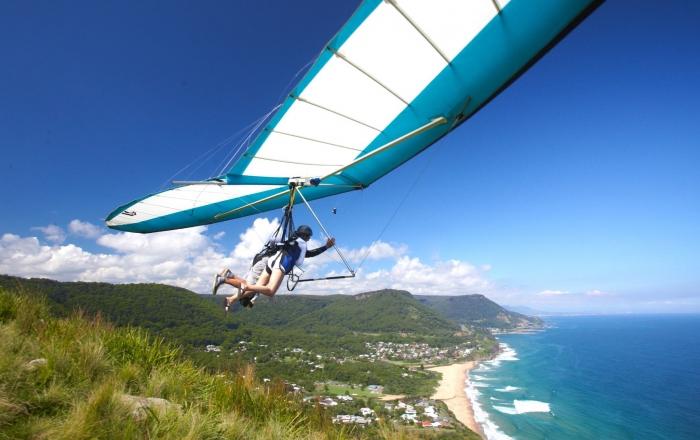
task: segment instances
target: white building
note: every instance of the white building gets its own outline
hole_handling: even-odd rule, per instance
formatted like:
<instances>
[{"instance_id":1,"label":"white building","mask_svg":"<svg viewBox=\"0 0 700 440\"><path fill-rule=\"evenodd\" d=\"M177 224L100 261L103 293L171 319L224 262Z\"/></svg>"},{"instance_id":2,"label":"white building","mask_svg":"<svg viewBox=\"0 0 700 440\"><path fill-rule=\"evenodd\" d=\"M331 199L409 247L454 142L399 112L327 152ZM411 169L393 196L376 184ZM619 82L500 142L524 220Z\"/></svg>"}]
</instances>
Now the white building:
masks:
<instances>
[{"instance_id":1,"label":"white building","mask_svg":"<svg viewBox=\"0 0 700 440\"><path fill-rule=\"evenodd\" d=\"M336 401L329 397L327 397L319 401L319 404L323 406L335 406L339 404Z\"/></svg>"},{"instance_id":2,"label":"white building","mask_svg":"<svg viewBox=\"0 0 700 440\"><path fill-rule=\"evenodd\" d=\"M405 413L400 416L400 418L407 422L410 421L416 422L416 416L415 414L411 414Z\"/></svg>"}]
</instances>

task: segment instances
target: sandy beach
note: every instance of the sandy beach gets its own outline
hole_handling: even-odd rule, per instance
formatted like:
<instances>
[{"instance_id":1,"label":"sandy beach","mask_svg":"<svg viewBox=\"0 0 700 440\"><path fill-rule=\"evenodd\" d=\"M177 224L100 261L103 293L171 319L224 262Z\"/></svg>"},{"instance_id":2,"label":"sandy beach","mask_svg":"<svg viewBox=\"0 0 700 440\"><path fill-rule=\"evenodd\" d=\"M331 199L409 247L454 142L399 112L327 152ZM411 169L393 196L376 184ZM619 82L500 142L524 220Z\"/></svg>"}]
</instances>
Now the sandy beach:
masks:
<instances>
[{"instance_id":1,"label":"sandy beach","mask_svg":"<svg viewBox=\"0 0 700 440\"><path fill-rule=\"evenodd\" d=\"M429 370L442 373L442 378L437 389L432 398L438 400L442 400L454 414L457 419L473 431L484 437L480 427L476 422L470 400L468 398L465 391L466 385L465 386L466 373L476 366L476 362L471 361L462 363L429 368Z\"/></svg>"}]
</instances>

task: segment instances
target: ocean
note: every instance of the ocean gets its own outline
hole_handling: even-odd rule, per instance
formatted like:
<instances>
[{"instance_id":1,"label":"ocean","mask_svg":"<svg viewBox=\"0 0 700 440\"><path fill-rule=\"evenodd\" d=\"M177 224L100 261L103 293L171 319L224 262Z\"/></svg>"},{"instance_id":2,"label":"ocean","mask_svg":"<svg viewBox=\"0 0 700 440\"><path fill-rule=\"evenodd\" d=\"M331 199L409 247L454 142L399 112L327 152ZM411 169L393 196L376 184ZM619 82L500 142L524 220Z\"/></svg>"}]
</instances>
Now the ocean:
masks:
<instances>
[{"instance_id":1,"label":"ocean","mask_svg":"<svg viewBox=\"0 0 700 440\"><path fill-rule=\"evenodd\" d=\"M639 315L635 316L588 316L548 318L549 329L533 334L511 334L498 336L503 351L495 360L484 362L469 373L470 380L467 391L472 401L477 422L481 424L489 440L500 439L700 439L700 315Z\"/></svg>"}]
</instances>

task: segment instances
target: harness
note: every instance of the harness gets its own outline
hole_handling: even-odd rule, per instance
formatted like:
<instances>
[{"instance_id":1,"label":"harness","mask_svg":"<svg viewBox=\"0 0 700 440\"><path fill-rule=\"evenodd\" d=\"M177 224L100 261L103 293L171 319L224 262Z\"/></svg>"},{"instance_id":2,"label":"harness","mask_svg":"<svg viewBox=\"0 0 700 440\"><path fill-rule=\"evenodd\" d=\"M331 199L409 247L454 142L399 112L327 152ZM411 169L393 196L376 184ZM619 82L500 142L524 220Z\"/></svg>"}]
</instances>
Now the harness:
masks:
<instances>
[{"instance_id":1,"label":"harness","mask_svg":"<svg viewBox=\"0 0 700 440\"><path fill-rule=\"evenodd\" d=\"M254 265L264 258L273 256L279 254L279 259L290 259L292 263L291 267L288 273L287 289L292 292L299 282L303 282L338 279L351 278L355 277L355 272L351 267L339 249L335 245L334 247L350 274L349 275L302 279L303 270L301 274L294 274L294 265L301 254L301 249L297 242L296 230L293 219L292 213L296 194L298 194L312 214L326 236L331 236L320 221L318 217L313 210L300 190L306 183L303 179L295 180L290 178L290 197L289 202L285 208L278 227L272 235L270 239L265 245L261 251L254 256L252 263ZM319 183L310 182L311 186L315 186ZM276 258L273 265L279 261ZM285 265L291 262L287 260Z\"/></svg>"}]
</instances>

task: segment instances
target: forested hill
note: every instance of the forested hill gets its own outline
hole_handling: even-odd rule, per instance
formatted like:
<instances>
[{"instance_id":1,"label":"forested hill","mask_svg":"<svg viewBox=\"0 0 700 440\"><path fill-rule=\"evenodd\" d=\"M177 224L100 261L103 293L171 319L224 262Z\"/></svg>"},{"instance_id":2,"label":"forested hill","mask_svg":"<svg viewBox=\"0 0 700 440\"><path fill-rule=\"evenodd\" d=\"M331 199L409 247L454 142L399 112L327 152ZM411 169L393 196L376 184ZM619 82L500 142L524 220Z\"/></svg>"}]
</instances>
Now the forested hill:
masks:
<instances>
[{"instance_id":1,"label":"forested hill","mask_svg":"<svg viewBox=\"0 0 700 440\"><path fill-rule=\"evenodd\" d=\"M430 335L439 335L452 334L459 331L459 327L435 311L419 302L409 292L392 290L382 290L352 296L344 295L313 296L309 295L281 295L270 301L264 298L259 299L253 313L247 310L235 315L234 322L273 326L284 326L291 329L304 330L311 333L334 334L341 328L343 332L368 333L400 333Z\"/></svg>"},{"instance_id":2,"label":"forested hill","mask_svg":"<svg viewBox=\"0 0 700 440\"><path fill-rule=\"evenodd\" d=\"M494 328L506 330L529 328L538 328L543 326L543 322L540 318L528 316L507 310L484 296L479 294L452 296L416 296L415 298L420 302L436 311L447 318L460 324L465 324L485 328Z\"/></svg>"},{"instance_id":3,"label":"forested hill","mask_svg":"<svg viewBox=\"0 0 700 440\"><path fill-rule=\"evenodd\" d=\"M100 314L112 323L121 326L132 325L147 328L171 340L192 345L198 345L220 342L222 334L228 329L234 329L236 325L222 313L220 308L186 289L159 284L116 284L85 282L61 282L45 279L27 279L0 275L0 287L10 290L45 295L52 312L59 316L66 316L79 309L90 315Z\"/></svg>"},{"instance_id":4,"label":"forested hill","mask_svg":"<svg viewBox=\"0 0 700 440\"><path fill-rule=\"evenodd\" d=\"M336 301L324 309L308 315L303 321L303 325L310 326L319 321L334 322L352 331L359 332L392 332L426 334L450 334L459 331L459 327L438 313L422 304L406 291L386 290L381 290L350 296L342 296Z\"/></svg>"},{"instance_id":5,"label":"forested hill","mask_svg":"<svg viewBox=\"0 0 700 440\"><path fill-rule=\"evenodd\" d=\"M420 339L449 337L459 331L459 326L422 304L407 292L386 290L353 296L337 295L316 296L304 295L279 295L271 301L262 297L252 310L238 307L231 313L226 314L221 306L222 296L210 296L198 295L185 289L159 284L114 284L85 282L61 282L44 279L27 279L0 275L0 287L45 295L53 312L61 317L79 309L90 315L99 314L117 325L133 325L146 328L173 341L191 346L218 345L228 341L254 338L261 342L284 346L290 344L321 348L325 345L335 345L333 339L360 334L389 334L415 336Z\"/></svg>"},{"instance_id":6,"label":"forested hill","mask_svg":"<svg viewBox=\"0 0 700 440\"><path fill-rule=\"evenodd\" d=\"M46 295L53 311L62 317L79 308L89 314L99 313L117 325L134 325L146 328L171 339L191 345L218 344L230 333L264 336L266 332L281 332L291 338L301 336L320 343L329 336L339 337L349 334L365 334L382 333L416 335L423 337L442 337L459 332L459 324L508 329L542 324L538 319L508 311L481 295L451 297L441 296L414 296L405 291L383 290L355 295L279 295L271 301L262 297L252 310L236 308L233 313L225 314L221 306L222 297L197 295L185 289L159 284L119 284L76 282L61 282L44 279L27 279L0 275L0 286L12 290L24 290Z\"/></svg>"}]
</instances>

